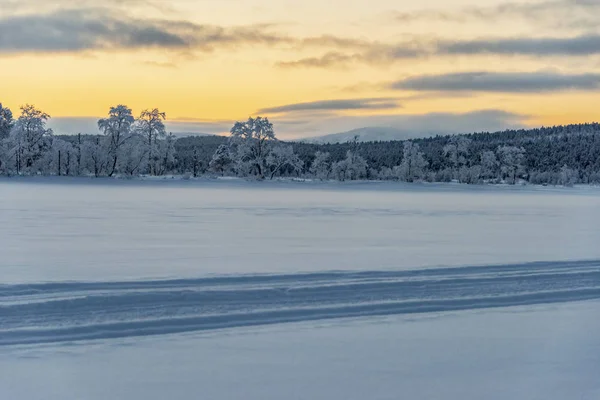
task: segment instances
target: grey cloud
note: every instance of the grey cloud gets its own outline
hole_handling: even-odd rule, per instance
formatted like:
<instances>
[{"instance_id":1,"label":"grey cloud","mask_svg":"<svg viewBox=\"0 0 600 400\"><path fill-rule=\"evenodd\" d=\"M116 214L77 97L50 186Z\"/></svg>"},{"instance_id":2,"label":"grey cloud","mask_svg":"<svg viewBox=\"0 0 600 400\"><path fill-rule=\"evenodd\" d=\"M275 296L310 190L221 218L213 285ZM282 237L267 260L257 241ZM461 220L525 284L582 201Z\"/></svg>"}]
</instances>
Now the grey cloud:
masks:
<instances>
[{"instance_id":1,"label":"grey cloud","mask_svg":"<svg viewBox=\"0 0 600 400\"><path fill-rule=\"evenodd\" d=\"M356 99L346 99L326 100L298 103L261 109L257 113L283 113L309 111L332 111L355 110L367 109L368 110L381 110L398 108L400 106L395 98L358 98Z\"/></svg>"},{"instance_id":2,"label":"grey cloud","mask_svg":"<svg viewBox=\"0 0 600 400\"><path fill-rule=\"evenodd\" d=\"M104 9L79 9L58 11L45 14L16 15L0 19L0 53L41 52L74 52L88 50L130 49L147 48L161 48L177 50L196 49L204 51L211 51L217 46L231 46L243 44L274 44L290 40L279 35L267 32L264 26L253 26L226 28L216 26L195 24L187 21L149 19L145 20L127 17Z\"/></svg>"},{"instance_id":3,"label":"grey cloud","mask_svg":"<svg viewBox=\"0 0 600 400\"><path fill-rule=\"evenodd\" d=\"M600 88L600 74L564 74L540 71L540 72L503 73L483 72L474 72L415 76L390 84L392 89L423 91L455 91L492 92L509 92L522 93L559 91L568 90L595 90Z\"/></svg>"},{"instance_id":4,"label":"grey cloud","mask_svg":"<svg viewBox=\"0 0 600 400\"><path fill-rule=\"evenodd\" d=\"M470 56L482 54L503 55L513 55L537 57L560 56L564 57L575 56L587 56L600 54L600 35L589 34L571 37L520 38L495 38L458 41L439 40L435 41L413 41L386 45L376 44L370 49L358 53L346 54L339 52L331 52L319 57L313 57L290 61L280 62L278 66L288 68L320 68L343 67L353 63L360 63L370 65L386 65L402 60L427 57L457 55L466 55Z\"/></svg>"},{"instance_id":5,"label":"grey cloud","mask_svg":"<svg viewBox=\"0 0 600 400\"><path fill-rule=\"evenodd\" d=\"M365 50L350 54L334 51L329 52L321 56L303 58L296 60L280 62L276 65L282 68L319 68L342 67L354 63L362 63L378 65L391 63L397 60L410 59L417 58L429 54L431 46L425 43L420 44L413 41L398 45L394 45L375 43L370 47L365 47Z\"/></svg>"},{"instance_id":6,"label":"grey cloud","mask_svg":"<svg viewBox=\"0 0 600 400\"><path fill-rule=\"evenodd\" d=\"M338 52L329 52L321 56L313 57L309 57L291 61L282 61L277 63L277 66L283 68L328 68L334 66L342 66L352 62L353 61L359 61L363 58L360 54L353 55L349 55Z\"/></svg>"},{"instance_id":7,"label":"grey cloud","mask_svg":"<svg viewBox=\"0 0 600 400\"><path fill-rule=\"evenodd\" d=\"M600 53L600 35L583 35L579 36L566 38L520 38L498 39L486 39L456 42L441 42L439 45L439 52L450 54L478 54L483 53L529 55L539 56L562 55L567 55L582 56L596 54Z\"/></svg>"},{"instance_id":8,"label":"grey cloud","mask_svg":"<svg viewBox=\"0 0 600 400\"><path fill-rule=\"evenodd\" d=\"M486 7L482 6L476 6L466 7L456 11L425 10L410 12L400 12L395 14L395 20L406 24L415 21L436 21L462 23L474 21L481 21L487 23L491 23L502 20L522 19L534 25L554 28L561 27L566 28L599 27L594 11L600 10L600 3L596 0L548 0L539 2L508 2Z\"/></svg>"}]
</instances>

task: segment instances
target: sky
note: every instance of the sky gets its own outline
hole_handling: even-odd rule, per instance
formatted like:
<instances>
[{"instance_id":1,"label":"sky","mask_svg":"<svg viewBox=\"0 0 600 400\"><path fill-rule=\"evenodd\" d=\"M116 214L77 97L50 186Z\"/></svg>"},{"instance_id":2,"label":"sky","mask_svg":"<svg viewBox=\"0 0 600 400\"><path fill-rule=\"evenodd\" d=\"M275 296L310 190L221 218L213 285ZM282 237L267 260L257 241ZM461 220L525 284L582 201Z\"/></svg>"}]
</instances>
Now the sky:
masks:
<instances>
[{"instance_id":1,"label":"sky","mask_svg":"<svg viewBox=\"0 0 600 400\"><path fill-rule=\"evenodd\" d=\"M280 138L302 138L373 126L385 126L420 133L476 131L598 121L600 97L600 0L515 0L422 0L418 2L391 0L169 0L0 0L0 102L16 113L22 104L33 104L53 116L51 126L59 133L94 133L96 120L108 113L109 107L124 103L138 115L142 110L156 107L167 113L169 129L176 132L224 133L236 122L255 115L270 117Z\"/></svg>"}]
</instances>

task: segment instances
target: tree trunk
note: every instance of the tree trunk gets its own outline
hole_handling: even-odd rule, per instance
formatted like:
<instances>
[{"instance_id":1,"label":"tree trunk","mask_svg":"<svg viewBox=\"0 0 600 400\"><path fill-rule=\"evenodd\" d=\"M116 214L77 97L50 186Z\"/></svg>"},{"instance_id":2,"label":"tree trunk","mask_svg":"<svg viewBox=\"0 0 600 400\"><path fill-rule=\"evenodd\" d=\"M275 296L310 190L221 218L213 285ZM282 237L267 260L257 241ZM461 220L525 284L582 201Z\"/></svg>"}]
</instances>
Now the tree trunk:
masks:
<instances>
[{"instance_id":1,"label":"tree trunk","mask_svg":"<svg viewBox=\"0 0 600 400\"><path fill-rule=\"evenodd\" d=\"M116 154L115 154L113 158L113 164L110 172L108 176L111 177L112 177L116 169L116 166L118 158Z\"/></svg>"},{"instance_id":2,"label":"tree trunk","mask_svg":"<svg viewBox=\"0 0 600 400\"><path fill-rule=\"evenodd\" d=\"M80 167L81 163L81 133L79 133L78 136L78 146L77 165L77 176L81 175L81 171Z\"/></svg>"}]
</instances>

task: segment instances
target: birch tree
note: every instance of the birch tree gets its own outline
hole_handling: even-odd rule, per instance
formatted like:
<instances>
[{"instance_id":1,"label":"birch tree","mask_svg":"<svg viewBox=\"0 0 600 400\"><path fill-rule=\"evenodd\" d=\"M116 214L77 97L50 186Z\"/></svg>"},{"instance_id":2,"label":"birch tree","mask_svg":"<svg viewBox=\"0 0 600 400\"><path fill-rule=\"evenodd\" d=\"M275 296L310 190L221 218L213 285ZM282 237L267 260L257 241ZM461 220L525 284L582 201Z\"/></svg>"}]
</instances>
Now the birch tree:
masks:
<instances>
[{"instance_id":1,"label":"birch tree","mask_svg":"<svg viewBox=\"0 0 600 400\"><path fill-rule=\"evenodd\" d=\"M277 140L274 131L273 126L267 118L258 117L256 118L250 118L245 122L236 122L231 131L230 144L236 165L238 171L244 174L255 176L259 179L264 179L267 169L267 158L271 152L274 144Z\"/></svg>"},{"instance_id":2,"label":"birch tree","mask_svg":"<svg viewBox=\"0 0 600 400\"><path fill-rule=\"evenodd\" d=\"M166 129L164 123L167 114L159 111L156 107L155 109L142 111L137 121L137 128L139 133L144 137L147 150L147 155L148 159L147 166L147 173L156 175L161 161L161 157L158 150L159 145L158 141L166 137Z\"/></svg>"},{"instance_id":3,"label":"birch tree","mask_svg":"<svg viewBox=\"0 0 600 400\"><path fill-rule=\"evenodd\" d=\"M108 176L113 176L116 171L118 165L121 149L130 137L135 120L132 114L132 110L124 105L119 105L110 109L108 118L98 120L98 128L103 132L107 139L108 143L107 148L109 160L108 171Z\"/></svg>"}]
</instances>

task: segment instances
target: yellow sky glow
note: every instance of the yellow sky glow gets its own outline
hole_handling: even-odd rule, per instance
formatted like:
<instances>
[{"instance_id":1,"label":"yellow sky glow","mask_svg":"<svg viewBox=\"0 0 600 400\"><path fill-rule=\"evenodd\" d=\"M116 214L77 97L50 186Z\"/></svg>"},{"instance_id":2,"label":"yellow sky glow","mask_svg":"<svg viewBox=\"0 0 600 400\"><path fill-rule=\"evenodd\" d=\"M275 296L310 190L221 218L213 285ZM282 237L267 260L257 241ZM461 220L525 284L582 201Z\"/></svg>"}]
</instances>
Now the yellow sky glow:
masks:
<instances>
[{"instance_id":1,"label":"yellow sky glow","mask_svg":"<svg viewBox=\"0 0 600 400\"><path fill-rule=\"evenodd\" d=\"M433 113L466 113L479 110L494 109L530 116L523 121L533 125L546 125L596 121L600 94L597 90L560 90L528 93L488 91L456 95L446 93L418 98L419 91L389 89L391 82L419 75L449 74L469 71L516 72L548 71L564 74L600 73L600 59L597 55L567 57L559 56L536 57L527 55L487 54L437 55L402 59L394 62L371 63L358 61L321 68L282 68L278 63L323 56L329 52L356 54L365 49L312 45L249 43L212 45L212 50L194 49L187 51L168 49L108 49L66 52L0 52L0 70L3 76L0 101L16 111L21 104L32 103L55 117L94 117L104 115L111 105L126 104L138 112L145 108L157 107L166 112L171 119L234 120L253 115L262 108L315 101L380 97L394 97L402 106L396 109L338 110L334 114L363 116L387 114L409 115ZM459 23L438 20L434 23L426 18L400 22L394 15L428 11L460 14L471 7L492 7L501 1L452 1L430 0L419 2L418 6L388 0L335 2L258 0L254 1L202 1L176 0L167 8L145 10L133 4L124 10L136 20L160 18L229 27L269 24L265 31L291 38L304 38L328 35L385 44L416 41L463 40L497 37L514 38L523 35L542 37L546 35L570 37L582 33L575 26L559 30L524 24L514 18L489 24L476 20ZM0 19L12 17L5 11L0 11ZM27 15L35 11L25 8L20 13ZM522 4L539 4L525 0Z\"/></svg>"}]
</instances>

